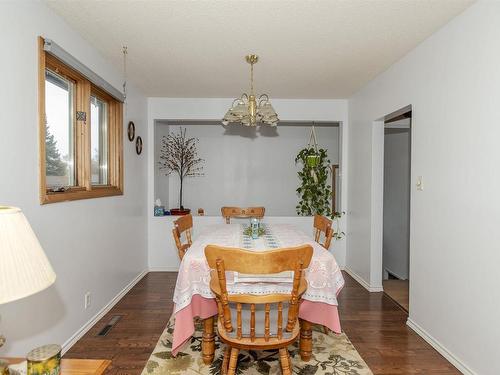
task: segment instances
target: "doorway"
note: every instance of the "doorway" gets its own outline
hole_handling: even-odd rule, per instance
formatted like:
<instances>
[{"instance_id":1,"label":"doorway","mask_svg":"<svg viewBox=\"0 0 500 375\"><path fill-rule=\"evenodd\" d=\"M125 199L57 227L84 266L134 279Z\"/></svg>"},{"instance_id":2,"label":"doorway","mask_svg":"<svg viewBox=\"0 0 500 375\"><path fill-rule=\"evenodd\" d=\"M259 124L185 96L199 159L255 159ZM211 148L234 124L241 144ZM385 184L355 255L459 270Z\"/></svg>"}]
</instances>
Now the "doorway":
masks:
<instances>
[{"instance_id":1,"label":"doorway","mask_svg":"<svg viewBox=\"0 0 500 375\"><path fill-rule=\"evenodd\" d=\"M409 312L409 281L410 237L410 205L411 163L411 110L391 118L385 119L384 124L384 179L383 202L383 251L382 272L383 278L382 283L384 292L404 309Z\"/></svg>"}]
</instances>

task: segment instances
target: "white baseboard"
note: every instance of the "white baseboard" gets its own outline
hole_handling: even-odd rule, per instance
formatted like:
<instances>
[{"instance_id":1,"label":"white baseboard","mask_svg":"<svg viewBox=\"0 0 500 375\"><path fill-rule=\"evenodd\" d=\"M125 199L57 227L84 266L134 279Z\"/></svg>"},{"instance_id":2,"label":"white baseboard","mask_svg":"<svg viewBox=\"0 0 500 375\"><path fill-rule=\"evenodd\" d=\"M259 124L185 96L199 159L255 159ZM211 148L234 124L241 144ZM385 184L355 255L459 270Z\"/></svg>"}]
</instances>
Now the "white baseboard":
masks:
<instances>
[{"instance_id":1,"label":"white baseboard","mask_svg":"<svg viewBox=\"0 0 500 375\"><path fill-rule=\"evenodd\" d=\"M384 287L380 286L372 286L356 273L346 266L345 268L344 266L344 271L347 273L366 289L370 292L382 292Z\"/></svg>"},{"instance_id":2,"label":"white baseboard","mask_svg":"<svg viewBox=\"0 0 500 375\"><path fill-rule=\"evenodd\" d=\"M409 317L406 324L429 344L444 357L454 366L461 372L465 375L477 375L477 373L472 370L464 363L452 353L437 340L431 335L416 323Z\"/></svg>"},{"instance_id":3,"label":"white baseboard","mask_svg":"<svg viewBox=\"0 0 500 375\"><path fill-rule=\"evenodd\" d=\"M82 337L108 312L109 312L114 305L121 300L122 297L131 289L150 271L145 270L140 273L123 289L106 305L93 317L62 345L62 353L63 355Z\"/></svg>"}]
</instances>

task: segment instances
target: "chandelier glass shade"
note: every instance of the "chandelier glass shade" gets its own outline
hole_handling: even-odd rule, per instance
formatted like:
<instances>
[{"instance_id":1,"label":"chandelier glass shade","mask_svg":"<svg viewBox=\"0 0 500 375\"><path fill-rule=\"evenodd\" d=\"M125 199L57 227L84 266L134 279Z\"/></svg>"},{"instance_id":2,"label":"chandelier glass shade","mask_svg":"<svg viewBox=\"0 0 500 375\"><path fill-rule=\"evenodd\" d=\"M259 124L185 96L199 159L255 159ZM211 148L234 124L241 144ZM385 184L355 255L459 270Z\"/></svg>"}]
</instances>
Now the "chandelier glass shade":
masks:
<instances>
[{"instance_id":1,"label":"chandelier glass shade","mask_svg":"<svg viewBox=\"0 0 500 375\"><path fill-rule=\"evenodd\" d=\"M279 120L277 115L269 100L269 96L266 94L262 94L257 97L254 93L253 84L253 65L258 62L258 55L246 55L246 61L251 65L250 84L250 94L243 93L241 97L234 100L231 106L225 115L222 121L223 125L227 125L230 123L239 123L243 125L255 127L261 123L271 126L276 126Z\"/></svg>"}]
</instances>

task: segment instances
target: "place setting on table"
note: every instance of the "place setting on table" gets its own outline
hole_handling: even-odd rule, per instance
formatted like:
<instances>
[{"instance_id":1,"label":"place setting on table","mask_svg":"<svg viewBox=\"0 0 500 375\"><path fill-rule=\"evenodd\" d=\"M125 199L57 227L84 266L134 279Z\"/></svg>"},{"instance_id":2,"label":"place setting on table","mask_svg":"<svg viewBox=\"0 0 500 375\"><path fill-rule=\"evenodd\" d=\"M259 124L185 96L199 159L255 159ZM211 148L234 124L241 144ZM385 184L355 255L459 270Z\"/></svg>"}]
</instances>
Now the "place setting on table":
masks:
<instances>
[{"instance_id":1,"label":"place setting on table","mask_svg":"<svg viewBox=\"0 0 500 375\"><path fill-rule=\"evenodd\" d=\"M146 367L146 373L185 372L216 374L233 374L237 369L247 373L271 373L280 368L285 375L305 366L315 366L321 369L320 373L334 373L335 369L353 369L353 374L372 374L341 329L337 297L344 285L342 273L332 253L325 246L334 234L330 219L318 215L314 219L314 238L290 224L271 224L264 222L264 207L245 208L223 207L221 212L226 224L206 225L194 235L191 215L180 216L174 223L173 233L181 260L173 300L175 304L173 314ZM318 241L322 235L324 242Z\"/></svg>"}]
</instances>

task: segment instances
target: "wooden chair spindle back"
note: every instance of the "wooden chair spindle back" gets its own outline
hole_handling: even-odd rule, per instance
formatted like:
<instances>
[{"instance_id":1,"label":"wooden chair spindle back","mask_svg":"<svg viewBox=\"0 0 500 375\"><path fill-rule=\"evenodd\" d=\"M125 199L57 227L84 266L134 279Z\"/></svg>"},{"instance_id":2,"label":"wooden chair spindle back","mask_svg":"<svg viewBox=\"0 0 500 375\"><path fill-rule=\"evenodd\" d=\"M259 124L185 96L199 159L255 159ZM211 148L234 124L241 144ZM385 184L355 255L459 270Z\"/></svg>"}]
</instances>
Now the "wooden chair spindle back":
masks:
<instances>
[{"instance_id":1,"label":"wooden chair spindle back","mask_svg":"<svg viewBox=\"0 0 500 375\"><path fill-rule=\"evenodd\" d=\"M185 253L192 243L192 234L193 222L192 215L189 214L184 216L179 217L178 219L174 221L174 227L172 231L174 240L177 248L181 261ZM183 244L181 238L184 233L187 242Z\"/></svg>"},{"instance_id":2,"label":"wooden chair spindle back","mask_svg":"<svg viewBox=\"0 0 500 375\"><path fill-rule=\"evenodd\" d=\"M221 212L226 221L226 224L230 224L230 218L249 218L253 217L261 219L264 217L265 211L265 207L250 207L246 208L236 207L227 207L225 206L221 208Z\"/></svg>"},{"instance_id":3,"label":"wooden chair spindle back","mask_svg":"<svg viewBox=\"0 0 500 375\"><path fill-rule=\"evenodd\" d=\"M326 249L328 250L330 246L333 237L334 231L332 227L332 221L326 217L321 215L314 215L314 235L315 241L322 245ZM324 242L321 244L320 239L322 232L324 236Z\"/></svg>"},{"instance_id":4,"label":"wooden chair spindle back","mask_svg":"<svg viewBox=\"0 0 500 375\"><path fill-rule=\"evenodd\" d=\"M283 304L288 302L288 313L285 330L291 333L297 323L298 317L300 298L307 288L307 282L303 276L303 270L308 267L314 251L310 245L305 245L292 248L277 249L263 252L255 252L241 249L220 247L213 245L208 245L205 250L206 258L211 269L215 269L211 274L211 289L216 294L221 323L226 332L232 332L234 328L231 317L230 303L236 303L236 339L242 339L242 311L244 305L250 305L250 320L249 325L250 339L253 343L256 339L263 338L265 342L269 341L272 334L280 340L283 338ZM293 281L291 294L267 294L263 295L243 294L228 294L226 276L226 271L230 271L258 275L273 274L288 271L293 271ZM256 305L264 305L264 334L262 338L256 334ZM277 305L277 332L271 332L271 305Z\"/></svg>"}]
</instances>

